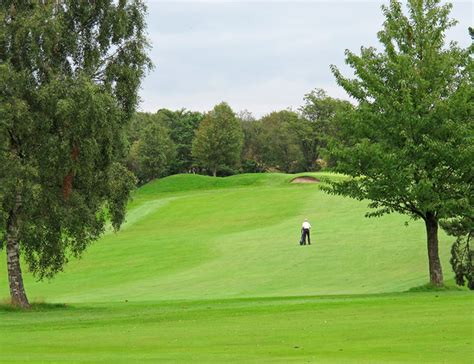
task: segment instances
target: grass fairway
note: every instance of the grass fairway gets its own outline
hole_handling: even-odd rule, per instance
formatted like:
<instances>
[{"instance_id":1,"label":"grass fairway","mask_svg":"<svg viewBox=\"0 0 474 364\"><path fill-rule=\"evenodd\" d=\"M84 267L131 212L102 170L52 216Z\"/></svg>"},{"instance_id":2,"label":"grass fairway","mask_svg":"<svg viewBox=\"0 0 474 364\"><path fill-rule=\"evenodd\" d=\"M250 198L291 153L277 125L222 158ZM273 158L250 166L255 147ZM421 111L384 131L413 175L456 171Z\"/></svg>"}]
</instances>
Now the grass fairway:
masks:
<instances>
[{"instance_id":1,"label":"grass fairway","mask_svg":"<svg viewBox=\"0 0 474 364\"><path fill-rule=\"evenodd\" d=\"M188 175L172 176L142 187L135 195L123 230L118 233L108 233L88 250L81 261L70 261L65 271L52 281L39 283L26 276L26 287L32 301L51 303L37 306L29 312L13 311L6 306L0 307L0 361L7 362L167 362L292 362L430 362L473 363L474 299L469 291L455 291L399 293L428 280L424 225L417 221L404 226L405 216L392 215L377 219L365 219L366 203L321 193L317 184L290 185L291 175L263 174L217 178ZM298 245L300 223L307 216L313 225L313 245L302 247ZM451 239L440 235L440 249L446 279L452 276L448 262ZM4 259L0 266L0 296L8 297ZM67 303L64 307L52 303Z\"/></svg>"},{"instance_id":2,"label":"grass fairway","mask_svg":"<svg viewBox=\"0 0 474 364\"><path fill-rule=\"evenodd\" d=\"M19 312L1 313L1 325L7 334L0 337L2 348L2 362L25 362L60 361L126 363L131 361L148 362L282 362L342 362L346 363L377 362L435 362L472 363L472 330L463 314L472 310L472 301L464 294L455 292L442 294L422 293L334 297L247 299L149 303L123 303L79 305L70 308L42 309L26 313Z\"/></svg>"}]
</instances>

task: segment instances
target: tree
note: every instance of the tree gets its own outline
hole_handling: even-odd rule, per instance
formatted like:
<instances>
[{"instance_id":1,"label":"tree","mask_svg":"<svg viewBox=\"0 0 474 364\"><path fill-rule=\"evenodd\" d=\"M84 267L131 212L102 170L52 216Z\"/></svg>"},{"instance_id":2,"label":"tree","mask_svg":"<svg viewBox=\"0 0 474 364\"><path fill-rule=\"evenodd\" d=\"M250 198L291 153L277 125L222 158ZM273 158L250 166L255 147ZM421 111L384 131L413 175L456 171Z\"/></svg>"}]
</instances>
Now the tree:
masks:
<instances>
[{"instance_id":1,"label":"tree","mask_svg":"<svg viewBox=\"0 0 474 364\"><path fill-rule=\"evenodd\" d=\"M184 109L183 109L167 113L166 123L170 131L170 136L176 147L176 155L173 162L170 166L170 173L182 173L189 172L193 165L192 150L192 142L198 127L203 118L203 114L199 112L194 112ZM159 110L158 114L163 111Z\"/></svg>"},{"instance_id":2,"label":"tree","mask_svg":"<svg viewBox=\"0 0 474 364\"><path fill-rule=\"evenodd\" d=\"M174 115L174 112L164 109L156 113L151 113L139 112L135 114L127 130L127 139L129 146L128 155L126 161L127 168L135 174L139 180L139 184L143 184L153 179L165 176L169 174L176 157L176 147L170 136L169 123L168 117Z\"/></svg>"},{"instance_id":3,"label":"tree","mask_svg":"<svg viewBox=\"0 0 474 364\"><path fill-rule=\"evenodd\" d=\"M362 47L360 56L346 50L346 62L354 69L355 79L345 78L334 65L332 69L337 81L358 103L357 109L348 115L341 127L345 137L343 142L337 143L332 148L338 160L337 171L353 177L343 182L332 182L327 191L333 193L371 201L369 206L376 209L367 216L377 216L394 212L405 214L414 219L423 219L426 228L430 283L439 286L443 284L443 274L438 252L438 226L440 220L452 217L451 206L468 193L467 178L462 177L467 166L471 166L473 158L473 115L472 48L460 49L455 42L445 45L445 32L456 23L448 18L452 5L440 5L440 0L409 0L407 4L408 14L404 15L401 2L391 0L389 6L382 7L385 18L383 28L377 35L383 47L383 53L375 49Z\"/></svg>"},{"instance_id":4,"label":"tree","mask_svg":"<svg viewBox=\"0 0 474 364\"><path fill-rule=\"evenodd\" d=\"M468 208L469 213L449 220L450 221L442 221L441 225L446 232L450 235L456 237L451 249L451 257L450 262L455 274L455 280L458 285L464 286L466 282L469 289L474 290L474 247L472 247L472 239L474 236L474 219L473 202L471 197L471 204ZM471 195L472 197L474 191L470 190Z\"/></svg>"},{"instance_id":5,"label":"tree","mask_svg":"<svg viewBox=\"0 0 474 364\"><path fill-rule=\"evenodd\" d=\"M165 176L167 175L176 155L176 148L169 135L168 129L159 122L155 121L145 127L142 132L141 138L132 145L132 152L136 153L135 155L137 167L136 174L141 184L145 183L153 179Z\"/></svg>"},{"instance_id":6,"label":"tree","mask_svg":"<svg viewBox=\"0 0 474 364\"><path fill-rule=\"evenodd\" d=\"M116 161L124 157L124 128L135 110L138 98L137 91L146 70L151 65L146 53L147 44L145 36L145 7L141 1L12 1L0 2L0 160L0 202L1 206L0 225L1 246L6 248L9 285L12 303L24 307L29 305L23 283L20 256L28 263L30 271L40 279L51 276L60 271L71 255L78 257L88 245L102 234L108 219L117 230L123 222L127 200L135 182L133 175Z\"/></svg>"},{"instance_id":7,"label":"tree","mask_svg":"<svg viewBox=\"0 0 474 364\"><path fill-rule=\"evenodd\" d=\"M212 172L212 176L216 176L219 169L228 168L232 169L239 167L243 138L241 126L234 113L227 103L223 102L215 106L212 111L206 114L199 127L192 145L192 155L198 165Z\"/></svg>"},{"instance_id":8,"label":"tree","mask_svg":"<svg viewBox=\"0 0 474 364\"><path fill-rule=\"evenodd\" d=\"M241 125L243 133L243 142L241 159L242 163L241 169L243 173L257 173L262 172L264 168L261 157L261 139L260 135L261 131L261 122L255 119L249 111L245 110L240 112L237 117Z\"/></svg>"},{"instance_id":9,"label":"tree","mask_svg":"<svg viewBox=\"0 0 474 364\"><path fill-rule=\"evenodd\" d=\"M173 111L166 109L161 109L155 113L137 112L133 119L127 131L127 139L130 146L126 165L139 177L141 183L170 174L189 172L193 164L191 153L192 143L196 130L203 117L202 113L189 111L184 109ZM157 157L155 161L148 159L145 155Z\"/></svg>"},{"instance_id":10,"label":"tree","mask_svg":"<svg viewBox=\"0 0 474 364\"><path fill-rule=\"evenodd\" d=\"M451 257L450 262L455 275L455 280L458 285L464 286L466 282L468 287L474 291L474 248L472 245L472 239L474 236L474 167L472 163L474 155L474 145L472 142L470 147L458 150L459 157L464 157L465 164L459 165L455 173L452 177L450 182L452 190L457 190L457 198L453 198L447 206L449 217L440 221L441 227L451 236L456 238L451 248ZM473 109L471 105L471 114ZM472 61L470 66L473 67Z\"/></svg>"},{"instance_id":11,"label":"tree","mask_svg":"<svg viewBox=\"0 0 474 364\"><path fill-rule=\"evenodd\" d=\"M338 130L339 115L346 113L352 109L352 105L347 101L337 99L329 97L325 91L321 89L316 89L305 95L304 100L304 104L300 109L302 117L298 121L295 128L304 158L304 169L307 171L318 169L317 160L321 158L327 149L329 140L337 136ZM334 164L330 156L326 156L330 166Z\"/></svg>"},{"instance_id":12,"label":"tree","mask_svg":"<svg viewBox=\"0 0 474 364\"><path fill-rule=\"evenodd\" d=\"M292 111L283 110L278 112L273 112L265 116L261 120L261 131L259 137L259 141L261 153L261 158L264 165L268 168L272 167L288 173L300 171L303 167L303 157L298 138L293 126L299 121L298 114Z\"/></svg>"},{"instance_id":13,"label":"tree","mask_svg":"<svg viewBox=\"0 0 474 364\"><path fill-rule=\"evenodd\" d=\"M145 128L156 120L155 114L147 112L136 112L131 119L127 126L126 131L126 138L129 145L131 145L139 140L142 136Z\"/></svg>"}]
</instances>

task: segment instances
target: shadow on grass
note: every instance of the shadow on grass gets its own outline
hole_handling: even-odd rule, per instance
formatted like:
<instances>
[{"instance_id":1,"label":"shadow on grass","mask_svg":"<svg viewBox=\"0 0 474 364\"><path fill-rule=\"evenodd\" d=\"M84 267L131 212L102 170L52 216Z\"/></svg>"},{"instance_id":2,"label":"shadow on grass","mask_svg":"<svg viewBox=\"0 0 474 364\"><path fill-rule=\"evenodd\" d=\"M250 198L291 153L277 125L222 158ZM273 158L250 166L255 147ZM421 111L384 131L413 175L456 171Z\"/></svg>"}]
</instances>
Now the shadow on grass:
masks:
<instances>
[{"instance_id":1,"label":"shadow on grass","mask_svg":"<svg viewBox=\"0 0 474 364\"><path fill-rule=\"evenodd\" d=\"M442 286L437 286L430 283L415 287L413 287L406 291L407 292L435 292L454 291L466 291L467 289L466 287L462 287L458 286L457 285L450 282L448 282Z\"/></svg>"},{"instance_id":2,"label":"shadow on grass","mask_svg":"<svg viewBox=\"0 0 474 364\"><path fill-rule=\"evenodd\" d=\"M12 305L11 303L2 302L4 303L0 303L0 312L41 312L48 311L63 310L70 309L73 307L65 304L55 303L45 303L39 302L35 303L31 303L29 308L22 308L16 305Z\"/></svg>"}]
</instances>

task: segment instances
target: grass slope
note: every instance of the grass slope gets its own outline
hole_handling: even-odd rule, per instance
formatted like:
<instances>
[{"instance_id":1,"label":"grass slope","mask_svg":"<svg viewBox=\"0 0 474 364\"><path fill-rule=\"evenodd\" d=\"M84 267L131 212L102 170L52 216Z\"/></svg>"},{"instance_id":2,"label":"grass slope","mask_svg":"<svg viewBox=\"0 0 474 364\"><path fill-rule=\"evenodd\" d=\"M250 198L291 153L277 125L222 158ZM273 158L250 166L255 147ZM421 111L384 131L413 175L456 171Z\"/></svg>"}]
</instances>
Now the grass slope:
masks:
<instances>
[{"instance_id":1,"label":"grass slope","mask_svg":"<svg viewBox=\"0 0 474 364\"><path fill-rule=\"evenodd\" d=\"M249 174L224 178L184 175L171 176L144 186L136 192L123 229L118 233L109 232L86 252L82 260L70 262L63 273L50 282L35 282L31 276L26 277L27 294L35 301L69 303L66 307L42 304L29 312L12 311L8 306L0 306L0 332L9 332L0 336L0 362L157 362L216 362L229 361L252 362L471 362L473 357L473 296L467 291L384 293L405 291L428 281L424 226L419 221L403 226L407 218L396 214L377 219L365 219L366 203L321 193L317 184L289 184L293 176L281 174ZM307 216L313 225L313 246L298 246L300 223ZM441 234L440 247L445 274L450 277L448 258L450 239ZM0 260L0 296L8 296L4 260ZM319 173L315 177L341 178Z\"/></svg>"},{"instance_id":2,"label":"grass slope","mask_svg":"<svg viewBox=\"0 0 474 364\"><path fill-rule=\"evenodd\" d=\"M411 287L423 284L427 279L427 264L424 227L421 222L414 222L405 228L406 216L392 215L377 219L365 219L366 204L346 198L328 195L320 191L317 184L296 185L288 183L292 176L280 174L248 175L219 178L189 175L172 176L145 186L137 192L131 205L127 223L119 233L109 233L87 251L82 260L70 262L65 272L50 282L37 283L32 279L26 279L30 298L52 302L89 302L135 300L201 299L206 298L375 293L407 290ZM313 224L313 246L298 247L300 223L307 216ZM449 277L448 253L450 240L441 235L441 252L445 269ZM5 274L0 277L1 296L8 296Z\"/></svg>"}]
</instances>

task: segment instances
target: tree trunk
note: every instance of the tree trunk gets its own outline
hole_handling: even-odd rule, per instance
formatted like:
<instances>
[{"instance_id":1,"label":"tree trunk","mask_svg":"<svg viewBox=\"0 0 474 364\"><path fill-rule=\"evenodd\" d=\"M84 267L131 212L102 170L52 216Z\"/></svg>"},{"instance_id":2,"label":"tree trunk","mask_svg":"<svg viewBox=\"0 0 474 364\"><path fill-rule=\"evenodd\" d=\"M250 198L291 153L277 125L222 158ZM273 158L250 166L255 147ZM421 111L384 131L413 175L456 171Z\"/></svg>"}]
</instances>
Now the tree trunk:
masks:
<instances>
[{"instance_id":1,"label":"tree trunk","mask_svg":"<svg viewBox=\"0 0 474 364\"><path fill-rule=\"evenodd\" d=\"M217 168L215 168L217 167L213 168L213 177L216 177L217 175Z\"/></svg>"},{"instance_id":2,"label":"tree trunk","mask_svg":"<svg viewBox=\"0 0 474 364\"><path fill-rule=\"evenodd\" d=\"M11 300L12 304L24 308L28 308L29 304L24 287L20 263L19 237L18 234L19 227L18 214L21 204L20 196L17 196L17 200L14 207L10 212L7 223L6 236L6 243L7 265Z\"/></svg>"},{"instance_id":3,"label":"tree trunk","mask_svg":"<svg viewBox=\"0 0 474 364\"><path fill-rule=\"evenodd\" d=\"M443 286L443 276L442 269L439 257L438 246L438 221L434 213L428 212L426 216L425 222L427 234L427 243L429 264L430 282L432 285L439 286Z\"/></svg>"}]
</instances>

